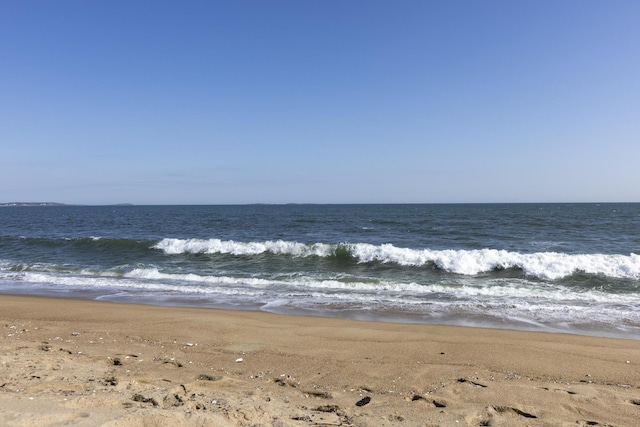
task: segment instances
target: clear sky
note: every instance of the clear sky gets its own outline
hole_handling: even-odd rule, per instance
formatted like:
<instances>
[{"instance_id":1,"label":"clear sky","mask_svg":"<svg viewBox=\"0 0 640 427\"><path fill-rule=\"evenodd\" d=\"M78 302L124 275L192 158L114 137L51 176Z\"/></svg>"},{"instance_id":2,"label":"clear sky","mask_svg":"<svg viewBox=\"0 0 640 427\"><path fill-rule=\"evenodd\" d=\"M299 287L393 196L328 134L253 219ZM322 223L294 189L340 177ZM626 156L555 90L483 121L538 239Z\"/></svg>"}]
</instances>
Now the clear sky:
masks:
<instances>
[{"instance_id":1,"label":"clear sky","mask_svg":"<svg viewBox=\"0 0 640 427\"><path fill-rule=\"evenodd\" d=\"M606 0L452 0L132 1L0 0L0 202L43 201L84 204L136 203L143 204L478 202L527 202L640 201L640 1Z\"/></svg>"}]
</instances>

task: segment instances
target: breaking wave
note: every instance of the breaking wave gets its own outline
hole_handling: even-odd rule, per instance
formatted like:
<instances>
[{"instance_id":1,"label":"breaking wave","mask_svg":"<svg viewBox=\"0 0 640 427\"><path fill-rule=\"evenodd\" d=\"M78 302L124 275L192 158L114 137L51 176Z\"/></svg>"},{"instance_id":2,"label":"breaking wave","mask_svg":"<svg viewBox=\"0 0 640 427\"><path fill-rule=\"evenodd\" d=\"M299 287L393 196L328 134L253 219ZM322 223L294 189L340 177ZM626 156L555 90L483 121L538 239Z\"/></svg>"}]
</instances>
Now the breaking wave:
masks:
<instances>
[{"instance_id":1,"label":"breaking wave","mask_svg":"<svg viewBox=\"0 0 640 427\"><path fill-rule=\"evenodd\" d=\"M278 240L258 242L243 242L215 239L178 239L168 238L160 241L152 247L169 255L188 254L228 254L238 256L250 256L262 254L285 255L295 257L348 257L359 263L391 263L403 266L418 267L432 265L447 272L464 275L474 275L498 270L519 269L529 276L547 280L557 280L578 273L583 273L623 279L640 279L640 255L636 254L623 255L617 254L570 254L554 252L523 253L492 249L466 250L440 250L401 248L390 244L346 243L336 244L318 243L308 244Z\"/></svg>"}]
</instances>

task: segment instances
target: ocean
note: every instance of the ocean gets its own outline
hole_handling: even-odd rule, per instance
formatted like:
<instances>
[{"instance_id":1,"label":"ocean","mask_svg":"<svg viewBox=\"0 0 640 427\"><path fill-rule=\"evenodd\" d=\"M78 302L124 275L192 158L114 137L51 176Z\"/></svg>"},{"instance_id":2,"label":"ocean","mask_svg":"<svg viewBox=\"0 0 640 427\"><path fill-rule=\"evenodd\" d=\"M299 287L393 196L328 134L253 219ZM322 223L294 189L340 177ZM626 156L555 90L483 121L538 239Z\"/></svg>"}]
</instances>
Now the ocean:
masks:
<instances>
[{"instance_id":1,"label":"ocean","mask_svg":"<svg viewBox=\"0 0 640 427\"><path fill-rule=\"evenodd\" d=\"M22 206L0 207L0 293L83 298L118 302L254 310L297 315L331 316L363 320L456 325L572 333L640 339L640 203L604 204L472 204L161 206Z\"/></svg>"}]
</instances>

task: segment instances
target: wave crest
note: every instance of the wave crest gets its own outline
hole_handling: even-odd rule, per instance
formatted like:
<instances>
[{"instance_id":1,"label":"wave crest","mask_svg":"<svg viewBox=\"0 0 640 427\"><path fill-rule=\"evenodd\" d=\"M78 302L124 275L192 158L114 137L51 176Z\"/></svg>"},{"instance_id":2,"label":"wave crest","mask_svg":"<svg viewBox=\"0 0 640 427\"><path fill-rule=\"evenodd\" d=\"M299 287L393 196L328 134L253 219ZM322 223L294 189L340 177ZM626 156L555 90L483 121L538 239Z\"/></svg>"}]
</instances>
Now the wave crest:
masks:
<instances>
[{"instance_id":1,"label":"wave crest","mask_svg":"<svg viewBox=\"0 0 640 427\"><path fill-rule=\"evenodd\" d=\"M436 250L403 248L388 244L375 245L366 243L354 243L332 244L321 243L305 244L298 242L278 241L248 242L226 241L218 239L167 239L160 240L153 248L161 250L169 255L184 254L227 254L239 256L249 256L267 253L297 257L324 257L351 258L360 263L391 263L403 266L419 267L431 265L448 272L464 275L473 275L499 270L516 268L522 270L527 275L547 280L557 280L579 272L617 278L640 279L640 255L594 254L571 254L552 252L523 253L492 249L470 250Z\"/></svg>"}]
</instances>

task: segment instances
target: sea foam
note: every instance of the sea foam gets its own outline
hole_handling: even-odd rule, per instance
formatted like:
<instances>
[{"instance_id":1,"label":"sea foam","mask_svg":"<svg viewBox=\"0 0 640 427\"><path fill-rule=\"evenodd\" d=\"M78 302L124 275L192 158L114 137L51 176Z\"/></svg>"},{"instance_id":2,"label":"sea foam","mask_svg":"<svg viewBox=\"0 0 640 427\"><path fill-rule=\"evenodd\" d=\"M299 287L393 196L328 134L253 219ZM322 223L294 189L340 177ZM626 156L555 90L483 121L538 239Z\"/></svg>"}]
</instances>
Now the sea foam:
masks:
<instances>
[{"instance_id":1,"label":"sea foam","mask_svg":"<svg viewBox=\"0 0 640 427\"><path fill-rule=\"evenodd\" d=\"M346 243L336 244L318 243L308 244L287 241L241 242L216 239L163 239L152 247L171 255L182 254L227 254L241 256L249 256L267 253L297 257L336 257L342 250L359 263L379 262L418 267L432 265L448 272L464 275L474 275L495 270L518 268L526 274L540 279L555 280L569 276L578 272L615 278L640 279L640 255L602 254L571 254L552 252L523 253L492 249L464 250L438 250L403 248L388 244L375 245L366 243Z\"/></svg>"},{"instance_id":2,"label":"sea foam","mask_svg":"<svg viewBox=\"0 0 640 427\"><path fill-rule=\"evenodd\" d=\"M309 276L303 276L281 279L250 277L239 277L190 274L164 273L155 268L136 268L126 273L119 279L107 274L90 274L62 275L45 272L20 272L21 280L25 282L49 284L72 288L97 289L124 289L151 290L184 294L241 294L258 296L266 292L285 295L292 293L303 295L310 293L321 293L326 298L351 298L357 295L384 299L398 297L405 303L410 303L415 297L419 301L432 303L443 298L447 300L472 301L477 305L496 299L516 303L549 301L578 303L586 305L593 304L615 304L634 307L640 304L640 296L636 294L613 294L595 289L578 292L567 287L523 280L492 280L479 285L457 285L406 283L387 281L371 282L345 281L338 278L328 279Z\"/></svg>"}]
</instances>

